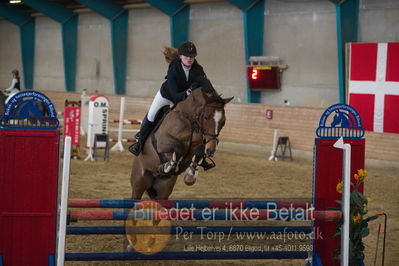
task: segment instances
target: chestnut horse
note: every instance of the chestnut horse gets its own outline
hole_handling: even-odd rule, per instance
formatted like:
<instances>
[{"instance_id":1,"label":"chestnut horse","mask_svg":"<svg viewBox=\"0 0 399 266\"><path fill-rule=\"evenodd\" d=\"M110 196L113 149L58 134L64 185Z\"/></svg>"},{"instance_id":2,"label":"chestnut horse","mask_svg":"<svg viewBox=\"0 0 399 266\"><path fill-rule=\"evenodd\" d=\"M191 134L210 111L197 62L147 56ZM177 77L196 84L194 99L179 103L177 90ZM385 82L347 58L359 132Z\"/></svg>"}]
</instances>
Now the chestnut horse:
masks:
<instances>
[{"instance_id":1,"label":"chestnut horse","mask_svg":"<svg viewBox=\"0 0 399 266\"><path fill-rule=\"evenodd\" d=\"M184 172L184 180L187 185L191 185L195 183L198 172L197 167L205 157L212 157L216 150L218 143L218 136L225 123L225 105L233 99L233 97L224 99L219 96L207 78L199 81L199 87L195 89L185 100L177 104L164 118L162 123L157 130L148 137L139 156L134 161L131 174L132 196L133 199L140 199L146 190L151 199L158 200L168 199L175 185L178 175Z\"/></svg>"}]
</instances>

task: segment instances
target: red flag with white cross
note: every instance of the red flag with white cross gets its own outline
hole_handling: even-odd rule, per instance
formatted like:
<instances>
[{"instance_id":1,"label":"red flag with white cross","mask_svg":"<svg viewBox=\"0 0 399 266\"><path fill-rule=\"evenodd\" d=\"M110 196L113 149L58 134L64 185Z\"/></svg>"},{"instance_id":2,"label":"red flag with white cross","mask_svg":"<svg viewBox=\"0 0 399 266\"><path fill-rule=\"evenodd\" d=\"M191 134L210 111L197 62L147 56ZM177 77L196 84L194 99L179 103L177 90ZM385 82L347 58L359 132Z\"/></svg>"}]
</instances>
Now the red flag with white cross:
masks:
<instances>
[{"instance_id":1,"label":"red flag with white cross","mask_svg":"<svg viewBox=\"0 0 399 266\"><path fill-rule=\"evenodd\" d=\"M399 43L351 43L349 49L349 74L348 103L358 111L361 117L363 126L365 130L377 132L399 133Z\"/></svg>"}]
</instances>

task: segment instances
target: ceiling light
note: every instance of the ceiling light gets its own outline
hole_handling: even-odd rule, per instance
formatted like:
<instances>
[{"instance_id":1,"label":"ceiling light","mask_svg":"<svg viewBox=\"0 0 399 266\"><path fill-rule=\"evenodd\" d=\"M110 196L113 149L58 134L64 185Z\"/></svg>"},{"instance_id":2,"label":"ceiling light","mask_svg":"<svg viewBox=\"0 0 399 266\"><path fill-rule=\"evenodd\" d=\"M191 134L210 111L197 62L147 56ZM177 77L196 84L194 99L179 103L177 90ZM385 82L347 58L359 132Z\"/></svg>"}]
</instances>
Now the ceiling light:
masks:
<instances>
[{"instance_id":1,"label":"ceiling light","mask_svg":"<svg viewBox=\"0 0 399 266\"><path fill-rule=\"evenodd\" d=\"M21 0L10 0L9 2L10 4L14 4L21 3Z\"/></svg>"}]
</instances>

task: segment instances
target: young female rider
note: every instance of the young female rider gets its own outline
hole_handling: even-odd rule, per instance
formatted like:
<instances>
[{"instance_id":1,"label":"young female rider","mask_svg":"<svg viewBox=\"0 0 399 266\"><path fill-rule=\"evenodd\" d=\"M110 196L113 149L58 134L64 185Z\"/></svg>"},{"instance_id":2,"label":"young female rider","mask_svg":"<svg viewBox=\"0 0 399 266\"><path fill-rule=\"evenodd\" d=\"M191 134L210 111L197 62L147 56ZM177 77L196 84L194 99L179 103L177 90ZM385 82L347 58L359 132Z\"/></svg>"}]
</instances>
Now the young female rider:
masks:
<instances>
[{"instance_id":1,"label":"young female rider","mask_svg":"<svg viewBox=\"0 0 399 266\"><path fill-rule=\"evenodd\" d=\"M129 151L138 156L140 153L146 139L153 129L155 117L160 109L166 105L175 104L185 99L191 92L191 86L195 80L205 76L202 66L196 61L197 51L195 46L192 42L188 41L181 44L178 49L178 57L170 63L165 81L156 95L147 114L142 123L140 131L136 136L137 141L133 145L129 147Z\"/></svg>"},{"instance_id":2,"label":"young female rider","mask_svg":"<svg viewBox=\"0 0 399 266\"><path fill-rule=\"evenodd\" d=\"M5 104L7 104L9 100L10 100L12 96L20 91L20 81L19 72L17 69L13 69L11 73L12 73L13 77L10 88L6 89L6 91L9 95L5 102Z\"/></svg>"}]
</instances>

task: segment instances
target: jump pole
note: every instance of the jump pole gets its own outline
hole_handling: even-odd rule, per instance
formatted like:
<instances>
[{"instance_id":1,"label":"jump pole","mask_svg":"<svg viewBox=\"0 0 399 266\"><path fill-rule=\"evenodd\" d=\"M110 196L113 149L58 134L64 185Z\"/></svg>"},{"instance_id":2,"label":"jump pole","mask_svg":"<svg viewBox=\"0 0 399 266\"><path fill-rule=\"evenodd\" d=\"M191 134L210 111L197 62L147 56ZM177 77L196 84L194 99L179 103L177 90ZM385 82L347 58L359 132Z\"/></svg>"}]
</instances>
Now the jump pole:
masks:
<instances>
[{"instance_id":1,"label":"jump pole","mask_svg":"<svg viewBox=\"0 0 399 266\"><path fill-rule=\"evenodd\" d=\"M341 216L341 211L331 210L324 211L308 210L293 211L287 210L282 211L280 210L257 210L253 212L249 210L236 211L224 210L208 211L200 210L165 210L154 211L136 210L132 211L126 210L74 210L69 212L69 216L73 220L120 220L125 221L130 219L133 220L169 220L176 221L181 220L186 221L190 220L199 221L217 220L230 221L252 221L269 220L273 221L280 220L287 221L298 220L302 221L311 220L330 220L339 219Z\"/></svg>"},{"instance_id":2,"label":"jump pole","mask_svg":"<svg viewBox=\"0 0 399 266\"><path fill-rule=\"evenodd\" d=\"M154 226L129 226L131 227L123 226L68 226L66 232L69 235L97 235L118 234L125 235L126 233L149 234L174 235L187 234L204 235L210 233L222 233L227 234L246 233L285 234L289 233L300 234L311 234L313 231L313 227L309 226Z\"/></svg>"},{"instance_id":3,"label":"jump pole","mask_svg":"<svg viewBox=\"0 0 399 266\"><path fill-rule=\"evenodd\" d=\"M206 208L215 209L231 209L236 208L243 209L247 208L270 209L292 208L296 209L299 208L308 209L312 208L312 203L307 201L294 201L272 200L258 201L260 200L159 200L155 201L150 201L159 204L164 208L191 208L202 209ZM146 200L120 199L68 199L68 208L133 208L140 207L139 204L143 202L150 203Z\"/></svg>"},{"instance_id":4,"label":"jump pole","mask_svg":"<svg viewBox=\"0 0 399 266\"><path fill-rule=\"evenodd\" d=\"M351 177L350 173L351 169L351 144L344 144L343 137L341 137L333 146L336 148L344 150L343 161L343 203L342 210L343 224L341 230L341 266L345 266L349 265L349 237L350 215L350 181Z\"/></svg>"},{"instance_id":5,"label":"jump pole","mask_svg":"<svg viewBox=\"0 0 399 266\"><path fill-rule=\"evenodd\" d=\"M227 259L239 259L243 260L264 259L307 259L309 256L308 252L302 251L280 251L258 252L251 252L247 251L241 252L184 252L161 252L149 255L137 252L118 252L78 253L66 253L66 261L89 261L102 260L111 261L134 260L204 260Z\"/></svg>"},{"instance_id":6,"label":"jump pole","mask_svg":"<svg viewBox=\"0 0 399 266\"><path fill-rule=\"evenodd\" d=\"M270 160L274 160L276 161L278 160L276 156L275 157L277 148L277 143L278 129L274 129L273 145L271 153L271 156L269 158L269 162Z\"/></svg>"},{"instance_id":7,"label":"jump pole","mask_svg":"<svg viewBox=\"0 0 399 266\"><path fill-rule=\"evenodd\" d=\"M64 265L65 253L65 240L66 232L67 214L68 194L69 186L70 166L71 144L71 137L67 136L65 139L63 168L62 183L61 200L59 210L60 213L59 232L57 243L57 265L60 266Z\"/></svg>"}]
</instances>

